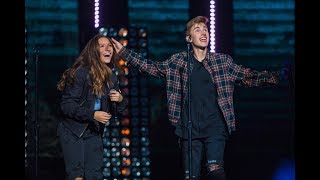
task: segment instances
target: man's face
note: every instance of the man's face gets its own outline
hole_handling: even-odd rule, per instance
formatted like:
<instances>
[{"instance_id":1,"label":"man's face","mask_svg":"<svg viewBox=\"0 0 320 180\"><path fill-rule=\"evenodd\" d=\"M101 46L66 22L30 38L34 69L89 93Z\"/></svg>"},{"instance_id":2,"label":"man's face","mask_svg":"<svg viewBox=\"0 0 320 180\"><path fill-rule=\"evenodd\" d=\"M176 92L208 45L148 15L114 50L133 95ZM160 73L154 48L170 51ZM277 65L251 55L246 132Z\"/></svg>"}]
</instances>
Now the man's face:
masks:
<instances>
[{"instance_id":1,"label":"man's face","mask_svg":"<svg viewBox=\"0 0 320 180\"><path fill-rule=\"evenodd\" d=\"M203 49L207 47L209 42L209 34L208 29L206 25L207 24L202 23L198 23L194 25L193 25L190 31L190 43L194 44L192 45L194 46Z\"/></svg>"}]
</instances>

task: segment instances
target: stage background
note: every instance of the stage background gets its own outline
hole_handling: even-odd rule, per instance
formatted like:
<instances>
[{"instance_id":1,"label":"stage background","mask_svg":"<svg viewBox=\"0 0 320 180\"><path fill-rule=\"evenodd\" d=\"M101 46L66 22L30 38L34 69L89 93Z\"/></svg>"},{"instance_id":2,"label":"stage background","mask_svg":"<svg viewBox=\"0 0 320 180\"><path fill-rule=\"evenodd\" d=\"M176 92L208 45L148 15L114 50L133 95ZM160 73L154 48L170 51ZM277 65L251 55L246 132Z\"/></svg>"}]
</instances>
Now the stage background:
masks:
<instances>
[{"instance_id":1,"label":"stage background","mask_svg":"<svg viewBox=\"0 0 320 180\"><path fill-rule=\"evenodd\" d=\"M56 127L58 119L55 115L55 105L57 96L56 85L63 71L70 66L91 34L93 27L89 24L90 20L87 15L91 1L53 0L25 0L26 62L28 85L28 99L30 104L26 118L26 131L30 133L27 138L28 144L28 156L32 158L35 154L34 134L35 120L39 122L39 173L40 179L63 179L63 161L60 147L56 135ZM235 92L235 109L238 122L238 130L228 142L226 152L226 169L231 180L255 180L284 179L280 174L285 174L286 178L294 178L294 124L295 120L294 75L289 81L281 83L279 87L263 88L248 88L236 87ZM237 63L260 70L264 69L277 70L288 64L294 64L295 56L295 4L293 0L216 0L217 11L216 51L231 54ZM192 17L199 15L209 15L209 1L182 0L159 1L155 0L122 0L118 1L104 1L105 13L105 23L116 26L125 25L134 25L147 27L149 58L156 61L163 61L173 53L186 50L186 45L183 32L186 22ZM168 123L165 89L165 82L161 79L148 77L150 109L150 129L152 168L152 179L179 179L181 171L180 157L173 127ZM27 173L32 174L35 170L34 160L26 161Z\"/></svg>"}]
</instances>

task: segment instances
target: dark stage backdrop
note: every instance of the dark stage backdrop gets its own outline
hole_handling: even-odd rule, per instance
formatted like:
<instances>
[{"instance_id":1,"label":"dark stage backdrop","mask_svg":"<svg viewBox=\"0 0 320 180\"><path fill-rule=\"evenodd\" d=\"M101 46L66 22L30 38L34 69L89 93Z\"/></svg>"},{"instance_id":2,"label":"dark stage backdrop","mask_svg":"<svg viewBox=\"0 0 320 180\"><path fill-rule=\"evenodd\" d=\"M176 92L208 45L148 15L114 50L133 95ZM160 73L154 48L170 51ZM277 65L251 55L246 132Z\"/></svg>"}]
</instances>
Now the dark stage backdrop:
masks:
<instances>
[{"instance_id":1,"label":"dark stage backdrop","mask_svg":"<svg viewBox=\"0 0 320 180\"><path fill-rule=\"evenodd\" d=\"M294 124L295 118L294 89L293 76L287 81L280 82L280 86L267 88L249 88L235 87L235 109L238 120L237 124L238 130L230 142L227 152L227 162L234 168L229 168L231 179L255 179L264 180L271 179L275 180L282 179L294 179ZM289 66L294 64L295 56L295 4L293 0L267 0L269 1L234 0L232 6L233 11L232 15L233 23L233 57L236 62L249 67L259 70L267 69L272 70L277 70L285 66ZM245 166L247 170L242 170L241 166Z\"/></svg>"},{"instance_id":2,"label":"dark stage backdrop","mask_svg":"<svg viewBox=\"0 0 320 180\"><path fill-rule=\"evenodd\" d=\"M26 153L27 157L25 162L26 172L30 178L36 173L36 163L35 158L38 149L38 167L37 173L41 179L63 179L64 166L61 160L62 156L61 149L56 134L56 127L58 120L55 111L55 106L57 98L57 94L56 85L64 70L71 65L74 59L79 53L78 2L71 0L60 0L56 1L42 0L25 0L25 7L26 48L26 70L29 72L25 75L27 82L26 86L28 105L27 103L28 114L26 115L25 124L27 134L26 141ZM36 136L36 130L38 130L38 136ZM38 144L36 140L38 137Z\"/></svg>"},{"instance_id":3,"label":"dark stage backdrop","mask_svg":"<svg viewBox=\"0 0 320 180\"><path fill-rule=\"evenodd\" d=\"M28 155L32 157L35 153L34 132L34 121L39 120L39 150L40 176L44 179L63 179L63 164L61 150L56 137L56 130L57 118L54 113L54 106L57 94L56 85L63 71L72 64L74 59L78 54L83 43L84 34L83 24L79 23L79 1L69 0L59 0L55 1L43 0L25 0L25 9L27 60L28 95L30 116L26 116L26 129L29 133L28 138ZM292 176L294 157L293 149L294 135L294 85L293 80L286 83L281 83L280 87L261 89L257 88L245 89L237 86L235 96L235 108L238 120L238 130L231 138L227 145L226 160L226 168L231 180L274 180L285 179L278 174L285 173L287 178ZM279 69L283 64L294 61L295 54L294 25L294 0L288 0L233 0L216 0L217 9L217 50L231 54L236 62L257 69ZM158 61L166 60L170 54L185 50L186 46L183 33L185 24L189 18L198 15L208 15L209 1L183 0L160 1L156 0L127 0L128 6L124 8L119 7L119 12L125 13L123 9L128 11L124 24L148 27L148 44L149 58ZM152 152L152 179L180 179L182 171L177 143L174 134L174 130L168 123L164 80L148 77L150 108L150 133ZM34 164L30 161L26 161L26 166L34 171ZM39 108L36 113L36 102ZM282 171L281 167L289 171ZM114 10L118 7L111 6Z\"/></svg>"}]
</instances>

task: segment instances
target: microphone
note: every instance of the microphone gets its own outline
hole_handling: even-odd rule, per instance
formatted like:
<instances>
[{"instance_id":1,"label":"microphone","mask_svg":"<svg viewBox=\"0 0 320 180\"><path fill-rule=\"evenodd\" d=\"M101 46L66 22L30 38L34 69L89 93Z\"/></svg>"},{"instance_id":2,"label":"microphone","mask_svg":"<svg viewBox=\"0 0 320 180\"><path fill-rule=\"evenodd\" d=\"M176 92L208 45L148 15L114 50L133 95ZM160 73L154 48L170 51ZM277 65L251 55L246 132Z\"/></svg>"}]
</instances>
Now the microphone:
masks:
<instances>
[{"instance_id":1,"label":"microphone","mask_svg":"<svg viewBox=\"0 0 320 180\"><path fill-rule=\"evenodd\" d=\"M189 61L190 48L190 44L191 44L188 40L187 42L187 52L188 59Z\"/></svg>"},{"instance_id":2,"label":"microphone","mask_svg":"<svg viewBox=\"0 0 320 180\"><path fill-rule=\"evenodd\" d=\"M112 107L114 118L116 121L118 119L117 114L117 103L115 101L111 101ZM115 89L111 89L110 91L117 91ZM113 93L114 92L110 92L109 94Z\"/></svg>"},{"instance_id":3,"label":"microphone","mask_svg":"<svg viewBox=\"0 0 320 180\"><path fill-rule=\"evenodd\" d=\"M112 101L112 106L114 114L114 119L117 120L118 119L117 114L117 105L115 101Z\"/></svg>"}]
</instances>

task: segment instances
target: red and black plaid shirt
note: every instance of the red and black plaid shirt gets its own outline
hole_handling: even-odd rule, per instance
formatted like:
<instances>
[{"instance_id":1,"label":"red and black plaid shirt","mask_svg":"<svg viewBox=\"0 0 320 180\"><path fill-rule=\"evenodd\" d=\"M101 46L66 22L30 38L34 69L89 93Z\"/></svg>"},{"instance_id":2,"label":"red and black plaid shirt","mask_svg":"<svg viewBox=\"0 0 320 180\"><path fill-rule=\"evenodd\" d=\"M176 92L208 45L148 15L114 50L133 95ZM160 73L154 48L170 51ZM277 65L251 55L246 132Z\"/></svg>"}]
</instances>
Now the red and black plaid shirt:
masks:
<instances>
[{"instance_id":1,"label":"red and black plaid shirt","mask_svg":"<svg viewBox=\"0 0 320 180\"><path fill-rule=\"evenodd\" d=\"M212 82L216 85L218 94L217 99L230 133L235 130L235 119L233 98L234 86L236 84L243 85L248 87L277 84L279 81L279 73L275 72L261 71L260 72L235 64L230 55L219 53L213 53L207 52L206 58L202 61L205 68L210 74ZM145 59L141 56L133 51L124 47L119 51L119 55L128 62L128 66L136 67L140 71L161 78L166 78L166 90L168 105L168 117L174 127L181 118L181 108L185 105L188 90L187 87L188 74L187 67L188 62L187 59L187 52L182 52L174 54L168 59L161 62ZM192 64L190 65L192 72Z\"/></svg>"}]
</instances>

